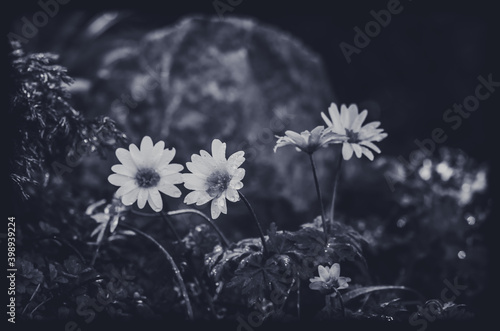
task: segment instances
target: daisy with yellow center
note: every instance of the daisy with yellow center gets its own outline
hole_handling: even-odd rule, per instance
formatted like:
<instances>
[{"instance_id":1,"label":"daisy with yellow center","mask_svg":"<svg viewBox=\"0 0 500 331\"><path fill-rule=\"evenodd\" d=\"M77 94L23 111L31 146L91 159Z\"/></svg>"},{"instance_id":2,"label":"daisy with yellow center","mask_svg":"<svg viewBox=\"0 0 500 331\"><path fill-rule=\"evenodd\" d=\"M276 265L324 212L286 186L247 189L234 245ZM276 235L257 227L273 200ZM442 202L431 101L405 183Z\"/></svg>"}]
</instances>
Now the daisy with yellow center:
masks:
<instances>
[{"instance_id":1,"label":"daisy with yellow center","mask_svg":"<svg viewBox=\"0 0 500 331\"><path fill-rule=\"evenodd\" d=\"M154 145L150 137L146 136L141 140L140 149L134 144L129 145L129 150L120 147L116 151L116 155L121 164L114 165L111 169L116 173L108 177L109 182L116 186L120 186L116 193L124 205L129 206L136 202L140 209L145 208L146 200L154 211L159 212L163 209L163 203L160 192L172 197L177 198L181 196L181 192L175 185L183 182L180 172L184 167L179 164L170 163L173 159L175 155L175 149L164 149L165 143L160 141Z\"/></svg>"},{"instance_id":2,"label":"daisy with yellow center","mask_svg":"<svg viewBox=\"0 0 500 331\"><path fill-rule=\"evenodd\" d=\"M243 151L236 152L226 159L226 144L217 139L214 139L211 146L212 150L212 156L207 151L201 150L199 155L194 153L191 158L192 162L187 162L186 166L191 173L186 174L182 174L184 185L187 189L192 190L184 199L184 203L190 204L203 205L211 200L211 215L213 219L218 218L221 213L227 214L227 210L226 199L232 202L237 202L240 198L238 192L243 186L242 180L245 174L245 170L239 167L245 160Z\"/></svg>"},{"instance_id":3,"label":"daisy with yellow center","mask_svg":"<svg viewBox=\"0 0 500 331\"><path fill-rule=\"evenodd\" d=\"M380 149L372 142L378 142L384 139L387 135L384 130L379 128L381 122L372 122L362 126L368 112L365 110L358 114L358 108L355 104L351 104L348 108L344 105L341 105L340 114L336 104L332 103L329 109L330 118L322 112L321 115L326 124L331 127L333 132L347 137L347 140L343 141L342 152L344 160L349 160L354 153L359 159L364 154L368 159L373 160L374 156L371 150L380 153Z\"/></svg>"}]
</instances>

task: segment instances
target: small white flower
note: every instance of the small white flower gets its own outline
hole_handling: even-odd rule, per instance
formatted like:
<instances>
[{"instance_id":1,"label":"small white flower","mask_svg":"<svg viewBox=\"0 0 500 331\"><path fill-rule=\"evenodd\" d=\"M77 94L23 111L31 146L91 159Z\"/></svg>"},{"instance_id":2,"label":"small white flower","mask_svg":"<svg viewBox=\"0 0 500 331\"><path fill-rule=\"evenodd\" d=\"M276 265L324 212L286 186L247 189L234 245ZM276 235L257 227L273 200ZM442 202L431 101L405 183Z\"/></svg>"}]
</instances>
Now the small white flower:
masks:
<instances>
[{"instance_id":1,"label":"small white flower","mask_svg":"<svg viewBox=\"0 0 500 331\"><path fill-rule=\"evenodd\" d=\"M336 104L332 103L329 109L330 118L322 112L321 115L326 124L332 128L333 132L347 137L348 139L342 142L342 154L344 159L348 160L352 157L353 153L359 158L364 154L368 159L373 160L374 156L371 149L378 153L382 151L372 142L378 142L384 139L387 135L384 130L379 128L380 122L372 122L362 126L368 112L364 109L359 115L357 105L351 104L348 108L342 104L340 114Z\"/></svg>"},{"instance_id":2,"label":"small white flower","mask_svg":"<svg viewBox=\"0 0 500 331\"><path fill-rule=\"evenodd\" d=\"M111 203L105 206L103 212L94 213L95 209L105 204L105 199L101 200L90 205L86 210L86 214L96 221L98 224L91 234L91 237L97 235L96 243L101 242L103 238L107 227L109 223L109 229L111 234L113 234L119 222L121 215L129 209L129 207L124 206L118 198L114 197Z\"/></svg>"},{"instance_id":3,"label":"small white flower","mask_svg":"<svg viewBox=\"0 0 500 331\"><path fill-rule=\"evenodd\" d=\"M157 212L162 210L163 204L160 192L172 197L177 198L181 196L181 191L173 184L181 184L183 181L180 172L184 167L179 164L170 163L175 155L175 149L164 149L164 142L160 141L154 145L150 137L146 136L142 139L140 146L140 150L135 144L131 144L128 150L121 148L116 149L116 155L121 164L114 165L111 169L116 173L108 177L109 182L114 185L120 186L116 193L117 197L121 198L122 203L128 207L137 201L139 209L143 209L147 201L153 210Z\"/></svg>"},{"instance_id":4,"label":"small white flower","mask_svg":"<svg viewBox=\"0 0 500 331\"><path fill-rule=\"evenodd\" d=\"M318 271L319 277L310 278L310 283L309 285L310 289L323 291L328 293L332 291L333 288L339 289L343 289L349 287L348 282L352 280L348 277L340 277L340 266L338 263L334 263L331 268L327 266L326 267L318 266Z\"/></svg>"},{"instance_id":5,"label":"small white flower","mask_svg":"<svg viewBox=\"0 0 500 331\"><path fill-rule=\"evenodd\" d=\"M211 200L211 215L213 219L218 218L221 212L227 215L227 210L226 199L232 202L237 202L240 198L237 191L243 187L242 179L244 178L245 170L239 167L245 160L243 151L236 152L226 159L226 144L215 138L212 142L212 155L202 149L199 154L193 154L191 158L192 162L187 162L186 165L191 174L183 174L184 185L187 189L192 190L184 199L184 203L189 204L203 205Z\"/></svg>"}]
</instances>

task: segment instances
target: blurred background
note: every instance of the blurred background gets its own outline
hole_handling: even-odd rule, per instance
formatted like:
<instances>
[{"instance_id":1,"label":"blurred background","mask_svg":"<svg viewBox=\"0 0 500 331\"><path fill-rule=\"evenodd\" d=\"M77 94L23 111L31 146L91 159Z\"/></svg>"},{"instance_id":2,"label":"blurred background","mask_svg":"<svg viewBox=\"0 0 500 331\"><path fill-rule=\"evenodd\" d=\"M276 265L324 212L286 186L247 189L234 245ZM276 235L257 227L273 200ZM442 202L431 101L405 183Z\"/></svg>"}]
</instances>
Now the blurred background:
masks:
<instances>
[{"instance_id":1,"label":"blurred background","mask_svg":"<svg viewBox=\"0 0 500 331\"><path fill-rule=\"evenodd\" d=\"M438 297L445 279L452 279L458 274L469 286L461 300L476 306L480 305L488 281L489 255L484 235L489 226L485 221L491 213L494 190L486 184L493 178L494 128L493 114L498 96L495 92L454 131L443 119L444 112L474 93L479 76L499 81L496 71L498 29L491 9L483 5L401 1L402 10L347 63L339 45L344 42L354 45L355 27L364 30L366 24L374 19L369 11L387 10L386 1L337 5L306 3L268 4L245 0L219 16L211 1L184 4L176 3L161 9L138 4L95 7L75 1L60 6L60 12L23 45L25 52L50 52L60 55L59 62L76 81L69 87L72 105L86 117L107 115L136 145L145 134L177 149L176 163L185 163L193 153L209 149L211 140L218 138L228 143L228 154L243 149L247 155L244 191L266 224L276 222L279 229L293 230L317 216L319 211L307 157L291 148L272 153L275 137L288 129L300 131L323 125L320 115L333 102L357 105L369 111L367 121L379 121L390 136L378 144L383 153L373 161L353 159L345 164L339 188L337 205L339 218L362 233L370 244L368 261L380 283L412 285L429 297ZM116 158L111 154L104 159L92 155L65 178L79 188L76 197L89 203L112 196L114 188L105 181ZM234 241L257 234L243 205L229 204L229 213L218 221ZM315 153L326 206L330 202L338 152L334 147ZM418 147L414 142L430 138L434 128L442 128L447 136L446 143L436 145L434 154L418 158L408 170L403 163ZM41 8L34 5L17 11L11 18L10 30L19 33L23 27L22 17L30 17ZM171 209L182 206L181 201L165 199ZM191 224L186 221L185 232Z\"/></svg>"}]
</instances>

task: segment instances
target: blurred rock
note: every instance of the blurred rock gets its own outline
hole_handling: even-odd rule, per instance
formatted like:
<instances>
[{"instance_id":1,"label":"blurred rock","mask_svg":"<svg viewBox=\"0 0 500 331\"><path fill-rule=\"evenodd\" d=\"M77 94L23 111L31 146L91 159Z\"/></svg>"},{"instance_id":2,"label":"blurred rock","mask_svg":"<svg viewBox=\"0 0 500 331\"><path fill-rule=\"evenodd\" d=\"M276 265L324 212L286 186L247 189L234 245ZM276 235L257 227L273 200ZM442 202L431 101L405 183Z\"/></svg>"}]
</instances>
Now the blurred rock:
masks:
<instances>
[{"instance_id":1,"label":"blurred rock","mask_svg":"<svg viewBox=\"0 0 500 331\"><path fill-rule=\"evenodd\" d=\"M176 162L184 163L190 160L190 155L202 149L209 150L212 139L218 138L226 142L228 155L239 150L245 150L247 159L243 166L246 170L243 192L253 201L286 199L282 210L271 209L259 211L265 218L280 223L280 215L290 214L290 204L296 212L309 210L313 216L319 213L308 156L289 147L273 153L275 134L283 134L286 129L301 131L323 124L320 115L334 100L332 90L320 58L292 36L250 19L232 18L224 19L197 16L183 19L176 25L149 32L136 41L109 43L110 47L100 54L94 54L100 59L98 67L92 69L82 77L92 82L90 90L80 98L87 116L108 115L114 119L135 144L139 143L142 136L149 135L156 141L162 138L168 146L177 148ZM315 154L325 192L331 192L334 171L335 151L329 148ZM104 167L103 179L110 172Z\"/></svg>"}]
</instances>

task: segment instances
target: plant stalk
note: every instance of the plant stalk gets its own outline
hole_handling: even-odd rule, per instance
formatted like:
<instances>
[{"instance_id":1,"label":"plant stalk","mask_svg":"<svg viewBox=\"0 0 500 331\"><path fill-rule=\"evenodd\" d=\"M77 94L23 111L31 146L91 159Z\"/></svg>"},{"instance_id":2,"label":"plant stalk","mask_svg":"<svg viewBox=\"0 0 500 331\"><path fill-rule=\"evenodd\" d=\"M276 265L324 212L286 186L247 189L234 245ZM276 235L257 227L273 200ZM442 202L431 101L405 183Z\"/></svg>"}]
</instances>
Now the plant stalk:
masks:
<instances>
[{"instance_id":1,"label":"plant stalk","mask_svg":"<svg viewBox=\"0 0 500 331\"><path fill-rule=\"evenodd\" d=\"M313 158L312 153L310 153L309 156L313 174L316 190L320 206L321 211L321 215L324 233L325 233L325 240L327 240L328 236L328 227L326 221L325 213L323 203L321 192L317 175L316 167Z\"/></svg>"},{"instance_id":2,"label":"plant stalk","mask_svg":"<svg viewBox=\"0 0 500 331\"><path fill-rule=\"evenodd\" d=\"M342 312L344 318L346 317L345 313L345 309L344 302L342 296L339 291L335 288L333 288L339 299L340 304Z\"/></svg>"},{"instance_id":3,"label":"plant stalk","mask_svg":"<svg viewBox=\"0 0 500 331\"><path fill-rule=\"evenodd\" d=\"M240 192L239 193L238 191L239 195L247 207L252 215L257 225L259 230L260 236L262 242L263 248L264 253L266 254L270 251L269 250L266 244L263 230L261 225L253 209L248 201L244 195Z\"/></svg>"},{"instance_id":4,"label":"plant stalk","mask_svg":"<svg viewBox=\"0 0 500 331\"><path fill-rule=\"evenodd\" d=\"M342 167L343 159L343 158L340 152L339 156L339 160L337 168L337 170L334 181L334 186L333 190L331 206L330 213L330 221L333 226L334 218L334 213L336 196L338 183Z\"/></svg>"},{"instance_id":5,"label":"plant stalk","mask_svg":"<svg viewBox=\"0 0 500 331\"><path fill-rule=\"evenodd\" d=\"M185 302L187 314L189 319L193 321L194 317L193 310L191 304L186 287L186 286L179 269L175 263L174 259L172 257L163 246L154 239L154 238L138 229L122 221L119 225L132 231L136 233L149 241L155 245L162 253L170 265L179 284L180 289Z\"/></svg>"}]
</instances>

